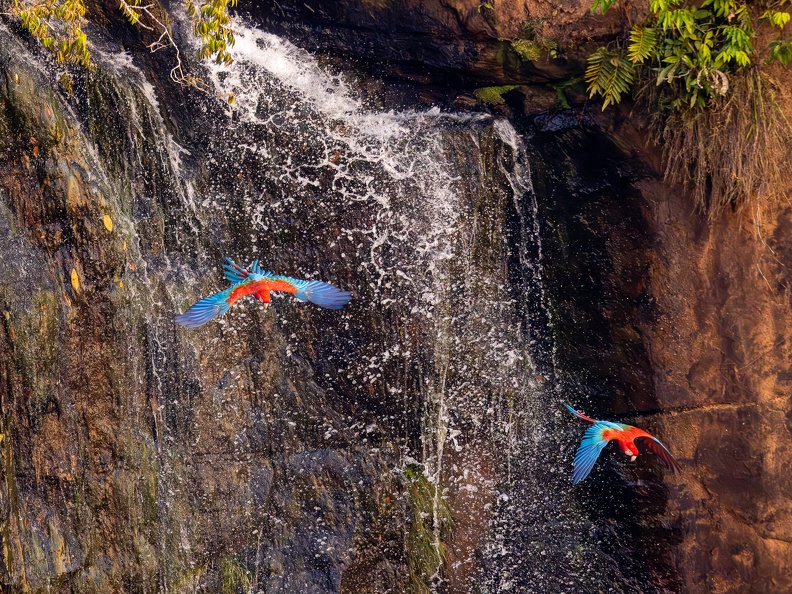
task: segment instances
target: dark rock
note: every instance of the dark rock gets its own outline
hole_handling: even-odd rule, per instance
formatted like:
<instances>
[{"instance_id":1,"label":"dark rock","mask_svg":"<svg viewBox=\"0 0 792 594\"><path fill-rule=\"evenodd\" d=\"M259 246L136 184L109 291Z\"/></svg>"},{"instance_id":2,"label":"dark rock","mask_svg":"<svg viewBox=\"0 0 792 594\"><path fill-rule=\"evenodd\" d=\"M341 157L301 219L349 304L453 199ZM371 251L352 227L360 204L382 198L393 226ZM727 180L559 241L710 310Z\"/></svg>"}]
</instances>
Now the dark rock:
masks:
<instances>
[{"instance_id":1,"label":"dark rock","mask_svg":"<svg viewBox=\"0 0 792 594\"><path fill-rule=\"evenodd\" d=\"M376 65L383 62L389 65L391 76L428 84L473 88L483 86L561 81L582 73L591 40L605 39L619 33L627 22L636 22L647 7L639 2L622 4L619 11L611 10L604 16L590 14L590 3L586 0L575 0L566 3L522 2L493 3L494 9L485 8L479 0L401 0L384 2L376 0L341 0L334 2L304 2L300 0L286 0L276 3L241 2L239 10L250 14L273 30L284 32L299 45L310 49L343 54ZM525 61L511 48L510 41L525 37L527 24L537 34L558 44L564 57L557 59L546 57L530 62Z\"/></svg>"}]
</instances>

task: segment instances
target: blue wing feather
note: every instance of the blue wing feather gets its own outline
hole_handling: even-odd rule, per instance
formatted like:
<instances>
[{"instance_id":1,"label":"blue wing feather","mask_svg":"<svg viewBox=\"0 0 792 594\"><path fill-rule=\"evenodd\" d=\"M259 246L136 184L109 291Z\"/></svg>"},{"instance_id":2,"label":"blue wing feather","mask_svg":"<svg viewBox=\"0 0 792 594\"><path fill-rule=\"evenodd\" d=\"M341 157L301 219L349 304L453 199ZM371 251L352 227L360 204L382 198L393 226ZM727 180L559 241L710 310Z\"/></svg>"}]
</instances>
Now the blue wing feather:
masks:
<instances>
[{"instance_id":1,"label":"blue wing feather","mask_svg":"<svg viewBox=\"0 0 792 594\"><path fill-rule=\"evenodd\" d=\"M324 308L338 310L351 301L351 293L346 291L342 291L336 287L327 283L321 281L315 280L306 281L283 276L273 277L277 280L281 280L291 283L297 290L295 296L299 301L309 301Z\"/></svg>"},{"instance_id":2,"label":"blue wing feather","mask_svg":"<svg viewBox=\"0 0 792 594\"><path fill-rule=\"evenodd\" d=\"M176 317L175 320L178 324L191 328L196 328L201 326L218 316L222 315L227 312L230 307L227 301L233 288L232 287L199 301L191 307L183 314Z\"/></svg>"},{"instance_id":3,"label":"blue wing feather","mask_svg":"<svg viewBox=\"0 0 792 594\"><path fill-rule=\"evenodd\" d=\"M586 478L591 471L601 451L607 445L608 440L603 438L604 430L613 428L612 423L597 421L595 424L588 428L584 435L575 457L572 478L573 484L577 484Z\"/></svg>"}]
</instances>

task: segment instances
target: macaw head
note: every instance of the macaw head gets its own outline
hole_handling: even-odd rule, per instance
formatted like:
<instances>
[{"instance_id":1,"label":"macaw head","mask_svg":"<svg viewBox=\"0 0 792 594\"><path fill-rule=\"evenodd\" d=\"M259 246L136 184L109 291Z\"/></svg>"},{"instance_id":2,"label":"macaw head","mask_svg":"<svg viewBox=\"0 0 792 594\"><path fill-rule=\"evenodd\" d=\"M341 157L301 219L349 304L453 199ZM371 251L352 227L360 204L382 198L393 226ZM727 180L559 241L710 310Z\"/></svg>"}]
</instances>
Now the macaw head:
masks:
<instances>
[{"instance_id":1,"label":"macaw head","mask_svg":"<svg viewBox=\"0 0 792 594\"><path fill-rule=\"evenodd\" d=\"M634 462L639 454L638 450L634 443L627 443L622 446L622 450L624 454L630 457L630 461Z\"/></svg>"}]
</instances>

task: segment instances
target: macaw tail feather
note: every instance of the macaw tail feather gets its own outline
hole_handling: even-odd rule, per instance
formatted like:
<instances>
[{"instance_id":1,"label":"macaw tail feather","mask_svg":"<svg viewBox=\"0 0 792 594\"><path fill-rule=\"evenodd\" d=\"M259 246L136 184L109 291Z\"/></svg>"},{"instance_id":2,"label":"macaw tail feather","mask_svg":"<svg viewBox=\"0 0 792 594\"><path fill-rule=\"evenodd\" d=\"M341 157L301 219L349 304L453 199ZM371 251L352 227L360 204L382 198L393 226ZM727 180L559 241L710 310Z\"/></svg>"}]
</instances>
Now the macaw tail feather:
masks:
<instances>
[{"instance_id":1,"label":"macaw tail feather","mask_svg":"<svg viewBox=\"0 0 792 594\"><path fill-rule=\"evenodd\" d=\"M252 262L248 268L239 265L226 256L225 262L222 266L224 271L224 275L229 282L235 285L240 283L247 279L251 273L254 274L266 276L271 274L261 269L257 259Z\"/></svg>"},{"instance_id":2,"label":"macaw tail feather","mask_svg":"<svg viewBox=\"0 0 792 594\"><path fill-rule=\"evenodd\" d=\"M226 256L224 265L222 265L226 279L233 284L237 284L245 280L248 275L248 271L242 267L238 265L232 260Z\"/></svg>"},{"instance_id":3,"label":"macaw tail feather","mask_svg":"<svg viewBox=\"0 0 792 594\"><path fill-rule=\"evenodd\" d=\"M319 281L306 281L298 286L295 296L298 300L305 301L309 301L322 307L336 310L340 309L351 300L351 293L339 289L329 284Z\"/></svg>"},{"instance_id":4,"label":"macaw tail feather","mask_svg":"<svg viewBox=\"0 0 792 594\"><path fill-rule=\"evenodd\" d=\"M203 299L197 302L184 313L175 318L176 323L191 328L196 328L201 326L218 316L222 315L227 312L230 306L227 300L230 295L232 288L230 288L211 296Z\"/></svg>"},{"instance_id":5,"label":"macaw tail feather","mask_svg":"<svg viewBox=\"0 0 792 594\"><path fill-rule=\"evenodd\" d=\"M582 419L591 423L595 423L597 421L596 420L592 418L587 416L576 410L567 404L563 405L574 415Z\"/></svg>"}]
</instances>

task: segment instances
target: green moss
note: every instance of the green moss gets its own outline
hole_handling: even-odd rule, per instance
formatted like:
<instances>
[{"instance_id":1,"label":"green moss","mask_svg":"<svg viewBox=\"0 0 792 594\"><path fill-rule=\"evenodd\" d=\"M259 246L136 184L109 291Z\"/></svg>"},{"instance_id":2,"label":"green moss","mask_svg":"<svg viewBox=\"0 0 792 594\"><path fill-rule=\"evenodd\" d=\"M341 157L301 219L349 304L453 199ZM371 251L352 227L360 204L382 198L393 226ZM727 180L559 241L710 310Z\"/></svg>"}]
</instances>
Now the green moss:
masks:
<instances>
[{"instance_id":1,"label":"green moss","mask_svg":"<svg viewBox=\"0 0 792 594\"><path fill-rule=\"evenodd\" d=\"M543 55L547 55L551 58L557 58L560 50L557 42L540 34L543 24L542 19L536 19L525 23L523 37L510 42L511 47L520 57L523 61L530 62L537 60Z\"/></svg>"},{"instance_id":2,"label":"green moss","mask_svg":"<svg viewBox=\"0 0 792 594\"><path fill-rule=\"evenodd\" d=\"M511 42L512 49L525 61L533 61L538 59L542 54L542 47L533 40L523 39L519 39Z\"/></svg>"},{"instance_id":3,"label":"green moss","mask_svg":"<svg viewBox=\"0 0 792 594\"><path fill-rule=\"evenodd\" d=\"M407 540L407 553L410 576L411 590L413 594L429 594L433 578L439 570L446 556L445 546L436 539L434 522L435 514L441 525L451 526L451 513L442 497L438 497L436 486L432 484L424 474L421 465L411 464L404 469L404 476L409 481L408 494L408 503L411 517Z\"/></svg>"},{"instance_id":4,"label":"green moss","mask_svg":"<svg viewBox=\"0 0 792 594\"><path fill-rule=\"evenodd\" d=\"M197 566L182 573L173 584L168 589L174 592L194 592L201 591L200 586L201 579L205 572L205 568L202 566Z\"/></svg>"},{"instance_id":5,"label":"green moss","mask_svg":"<svg viewBox=\"0 0 792 594\"><path fill-rule=\"evenodd\" d=\"M518 87L515 85L505 85L503 86L495 86L478 88L474 90L474 94L481 103L491 105L504 103L502 95Z\"/></svg>"},{"instance_id":6,"label":"green moss","mask_svg":"<svg viewBox=\"0 0 792 594\"><path fill-rule=\"evenodd\" d=\"M237 594L241 591L246 593L251 589L251 583L250 572L237 560L233 558L224 558L221 562L221 590L222 594Z\"/></svg>"}]
</instances>

